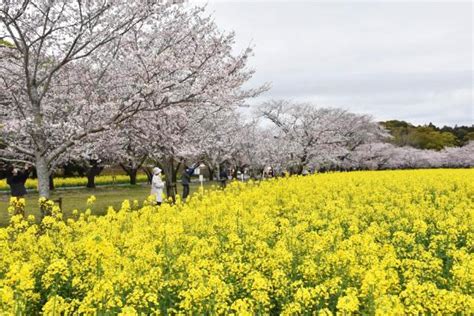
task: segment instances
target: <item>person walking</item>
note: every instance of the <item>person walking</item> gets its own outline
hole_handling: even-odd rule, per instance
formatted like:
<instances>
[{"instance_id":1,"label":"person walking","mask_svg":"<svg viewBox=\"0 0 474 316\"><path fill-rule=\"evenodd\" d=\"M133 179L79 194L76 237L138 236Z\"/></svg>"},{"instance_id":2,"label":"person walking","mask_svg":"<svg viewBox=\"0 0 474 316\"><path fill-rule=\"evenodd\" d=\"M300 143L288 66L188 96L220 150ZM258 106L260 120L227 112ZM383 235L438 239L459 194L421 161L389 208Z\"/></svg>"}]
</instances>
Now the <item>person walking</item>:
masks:
<instances>
[{"instance_id":1,"label":"person walking","mask_svg":"<svg viewBox=\"0 0 474 316\"><path fill-rule=\"evenodd\" d=\"M221 184L221 188L226 188L226 186L228 178L228 174L225 168L222 168L222 169L219 175L220 180Z\"/></svg>"},{"instance_id":2,"label":"person walking","mask_svg":"<svg viewBox=\"0 0 474 316\"><path fill-rule=\"evenodd\" d=\"M164 183L161 178L161 169L157 167L156 167L154 168L153 169L153 174L151 188L151 195L155 195L157 205L161 205L163 200L162 194L163 194Z\"/></svg>"},{"instance_id":3,"label":"person walking","mask_svg":"<svg viewBox=\"0 0 474 316\"><path fill-rule=\"evenodd\" d=\"M185 202L187 197L188 197L190 190L189 186L191 181L191 177L195 170L196 166L193 165L193 167L184 166L186 167L183 170L181 178L183 188L183 192L182 197L183 202Z\"/></svg>"}]
</instances>

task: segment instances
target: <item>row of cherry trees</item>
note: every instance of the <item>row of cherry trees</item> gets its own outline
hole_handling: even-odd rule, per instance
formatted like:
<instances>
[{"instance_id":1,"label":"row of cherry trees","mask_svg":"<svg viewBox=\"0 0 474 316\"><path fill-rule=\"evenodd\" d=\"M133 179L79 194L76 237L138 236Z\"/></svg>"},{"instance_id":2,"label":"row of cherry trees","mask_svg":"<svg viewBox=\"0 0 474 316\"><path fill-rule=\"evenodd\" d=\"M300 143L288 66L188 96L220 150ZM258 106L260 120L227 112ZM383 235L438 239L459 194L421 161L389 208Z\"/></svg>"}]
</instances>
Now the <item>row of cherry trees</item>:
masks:
<instances>
[{"instance_id":1,"label":"row of cherry trees","mask_svg":"<svg viewBox=\"0 0 474 316\"><path fill-rule=\"evenodd\" d=\"M422 150L411 147L397 147L387 142L392 137L382 126L373 120L370 116L351 113L338 108L319 108L313 104L299 104L283 100L267 102L258 108L257 112L258 118L271 123L260 125L266 127L253 131L260 135L261 151L256 149L253 153L261 153L257 160L264 163L260 167L271 166L275 169L300 174L309 171L346 170L365 170L415 168L465 168L474 166L474 141L462 147L448 147L440 151L432 150ZM247 160L252 161L252 154ZM255 162L251 165L258 166ZM259 139L257 135L253 139Z\"/></svg>"},{"instance_id":2,"label":"row of cherry trees","mask_svg":"<svg viewBox=\"0 0 474 316\"><path fill-rule=\"evenodd\" d=\"M26 0L22 1L3 1L0 5L0 38L4 44L0 46L0 94L2 98L0 112L3 148L0 154L3 160L31 162L36 166L40 196L49 197L49 178L56 168L67 160L85 157L120 143L119 138L129 141L130 152L143 150L133 139L147 137L149 142L154 142L145 131L157 128L170 143L174 141L168 131L182 127L181 122L173 122L182 116L186 117L186 110L195 107L226 108L239 105L247 98L258 94L267 87L248 90L240 88L254 73L245 65L252 52L249 48L238 54L233 53L234 34L220 31L209 16L205 15L202 7L193 7L171 1L115 1ZM167 159L167 148L162 148L159 159ZM162 125L172 121L171 125Z\"/></svg>"},{"instance_id":3,"label":"row of cherry trees","mask_svg":"<svg viewBox=\"0 0 474 316\"><path fill-rule=\"evenodd\" d=\"M25 0L21 1L4 1L0 6L0 37L6 45L0 45L0 123L2 144L0 152L1 161L33 163L37 170L40 196L49 196L49 181L55 170L67 164L84 164L92 187L94 178L106 164L119 165L129 174L133 184L139 169L157 164L165 171L168 194L173 195L178 171L182 165L200 161L207 166L211 175L217 175L224 164L257 176L269 165L276 170L299 174L309 170L340 170L455 166L460 167L473 166L473 144L458 148L451 148L438 152L395 147L384 142L390 135L369 116L356 114L333 108L319 108L312 104L299 104L283 100L269 101L256 108L250 117L242 118L238 109L247 99L258 95L268 89L267 85L245 91L241 86L251 78L253 71L247 67L247 61L253 50L247 49L239 54L233 52L234 35L220 31L202 8L162 1L71 1Z\"/></svg>"},{"instance_id":4,"label":"row of cherry trees","mask_svg":"<svg viewBox=\"0 0 474 316\"><path fill-rule=\"evenodd\" d=\"M139 169L158 165L165 171L168 187L168 194L174 195L173 186L176 182L178 169L184 164L201 162L207 166L211 178L218 177L220 167L231 167L252 176L260 177L266 167L271 167L277 172L300 174L309 171L382 169L444 167L474 167L474 143L461 147L447 148L441 151L421 150L410 147L398 147L386 142L391 136L369 116L356 114L335 108L320 108L313 104L299 104L283 100L266 102L257 107L250 118L240 116L238 107L198 107L175 109L168 108L159 112L156 117L146 116L137 116L135 120L120 129L101 134L90 140L92 145L88 147L86 142L82 149L88 148L84 161L91 162L101 161L110 164L120 164L133 180ZM79 152L75 157L81 157Z\"/></svg>"},{"instance_id":5,"label":"row of cherry trees","mask_svg":"<svg viewBox=\"0 0 474 316\"><path fill-rule=\"evenodd\" d=\"M368 144L362 146L350 155L350 159L346 163L342 163L336 166L346 170L359 169L398 169L402 168L406 169L419 168L465 168L474 167L474 142L473 141L461 147L448 147L440 151L432 150L424 150L411 147L398 147L391 144L381 142Z\"/></svg>"}]
</instances>

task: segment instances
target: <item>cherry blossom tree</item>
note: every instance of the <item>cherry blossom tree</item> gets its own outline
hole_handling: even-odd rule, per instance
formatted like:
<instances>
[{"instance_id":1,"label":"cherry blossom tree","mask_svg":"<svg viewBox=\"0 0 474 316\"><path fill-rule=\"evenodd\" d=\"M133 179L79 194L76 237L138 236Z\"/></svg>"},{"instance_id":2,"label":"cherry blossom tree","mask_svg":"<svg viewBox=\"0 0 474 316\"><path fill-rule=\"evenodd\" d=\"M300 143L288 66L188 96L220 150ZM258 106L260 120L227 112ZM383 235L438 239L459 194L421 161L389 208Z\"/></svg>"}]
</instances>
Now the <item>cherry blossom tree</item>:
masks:
<instances>
[{"instance_id":1,"label":"cherry blossom tree","mask_svg":"<svg viewBox=\"0 0 474 316\"><path fill-rule=\"evenodd\" d=\"M221 32L201 8L186 8L164 2L142 1L26 1L5 1L0 7L0 37L11 41L13 45L0 47L0 82L9 102L2 102L0 110L0 123L6 148L1 151L1 156L34 161L38 175L40 196L49 197L48 180L51 173L73 147L81 147L86 137L119 127L140 112L152 112L169 107L186 106L237 104L246 98L259 93L261 89L243 91L240 87L254 74L245 67L251 52L249 48L237 56L232 53L234 35Z\"/></svg>"},{"instance_id":2,"label":"cherry blossom tree","mask_svg":"<svg viewBox=\"0 0 474 316\"><path fill-rule=\"evenodd\" d=\"M388 143L369 143L361 146L351 154L345 162L344 168L349 169L404 169L427 168L438 168L442 167L455 168L468 168L474 166L474 144L470 143L461 147L449 147L441 151L433 150L419 149L408 146L398 147Z\"/></svg>"},{"instance_id":3,"label":"cherry blossom tree","mask_svg":"<svg viewBox=\"0 0 474 316\"><path fill-rule=\"evenodd\" d=\"M84 68L85 62L93 57L110 58L119 46L121 37L138 23L146 19L150 12L148 6L135 2L117 1L114 5L101 1L26 1L3 1L0 7L0 37L14 43L11 47L3 45L0 52L1 82L3 90L7 92L9 103L1 108L5 141L10 150L3 153L15 152L23 155L34 161L39 179L39 191L41 196L49 197L48 180L57 158L75 143L94 131L103 129L102 124L80 128L60 119L62 114L71 115L85 104L72 93L64 95L59 93L68 91L71 84L80 86L80 82L71 83L71 78L75 81L82 78L73 75L76 73L75 61ZM58 131L69 136L68 141L58 142ZM87 74L99 74L101 70L89 68ZM70 102L65 103L61 102L64 97Z\"/></svg>"},{"instance_id":4,"label":"cherry blossom tree","mask_svg":"<svg viewBox=\"0 0 474 316\"><path fill-rule=\"evenodd\" d=\"M115 161L126 173L129 177L131 186L137 184L137 174L148 158L150 150L148 146L148 140L145 136L149 134L145 126L144 122L140 120L140 116L136 116L134 120L129 120L124 126L115 130L113 141L114 145L117 149L115 152Z\"/></svg>"},{"instance_id":5,"label":"cherry blossom tree","mask_svg":"<svg viewBox=\"0 0 474 316\"><path fill-rule=\"evenodd\" d=\"M383 169L387 168L395 151L397 150L397 147L389 143L377 142L367 143L360 146L351 152L344 160L340 162L342 169L347 170L376 170Z\"/></svg>"},{"instance_id":6,"label":"cherry blossom tree","mask_svg":"<svg viewBox=\"0 0 474 316\"><path fill-rule=\"evenodd\" d=\"M206 165L209 171L210 179L213 179L215 174L219 177L220 167L225 163L229 164L235 155L237 148L236 146L239 140L241 131L244 127L243 122L235 107L220 107L218 108L203 107L194 109L190 117L189 124L189 140L193 145L196 152L197 159Z\"/></svg>"},{"instance_id":7,"label":"cherry blossom tree","mask_svg":"<svg viewBox=\"0 0 474 316\"><path fill-rule=\"evenodd\" d=\"M448 167L470 168L474 167L474 141L470 141L469 143L461 147L450 147L446 148L443 152L444 156L443 166Z\"/></svg>"},{"instance_id":8,"label":"cherry blossom tree","mask_svg":"<svg viewBox=\"0 0 474 316\"><path fill-rule=\"evenodd\" d=\"M337 108L318 108L310 104L300 104L282 100L265 102L259 109L260 115L270 121L280 131L277 137L289 144L285 147L291 149L289 160L295 162L295 173L301 173L304 168L324 164L336 164L343 160L358 147L364 144L376 141L388 135L370 116L354 114Z\"/></svg>"},{"instance_id":9,"label":"cherry blossom tree","mask_svg":"<svg viewBox=\"0 0 474 316\"><path fill-rule=\"evenodd\" d=\"M151 161L152 161L162 169L165 176L167 195L173 199L177 193L176 185L179 168L184 164L186 159L193 159L196 155L196 150L193 142L189 139L190 132L189 115L184 108L173 109L169 108L160 112L158 116L149 122L150 129L147 137L148 141L149 155Z\"/></svg>"},{"instance_id":10,"label":"cherry blossom tree","mask_svg":"<svg viewBox=\"0 0 474 316\"><path fill-rule=\"evenodd\" d=\"M265 127L256 119L246 123L239 136L237 146L237 151L234 159L237 165L244 166L248 169L250 174L255 178L261 177L265 168L270 167L281 170L287 169L292 165L291 154L294 150L294 145L283 138L278 137L278 132L271 128Z\"/></svg>"}]
</instances>

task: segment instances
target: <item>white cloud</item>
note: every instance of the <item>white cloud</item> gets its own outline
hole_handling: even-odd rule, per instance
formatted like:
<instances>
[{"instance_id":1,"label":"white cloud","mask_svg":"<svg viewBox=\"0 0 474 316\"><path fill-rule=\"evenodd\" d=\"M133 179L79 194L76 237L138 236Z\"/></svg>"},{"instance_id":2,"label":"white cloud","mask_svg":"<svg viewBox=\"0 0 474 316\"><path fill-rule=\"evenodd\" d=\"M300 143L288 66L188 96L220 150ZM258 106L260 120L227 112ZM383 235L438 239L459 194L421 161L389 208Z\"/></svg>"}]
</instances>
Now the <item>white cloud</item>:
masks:
<instances>
[{"instance_id":1,"label":"white cloud","mask_svg":"<svg viewBox=\"0 0 474 316\"><path fill-rule=\"evenodd\" d=\"M415 123L456 124L473 124L473 81L472 2L387 1L379 2L339 1L212 1L208 2L208 11L212 13L218 25L227 30L235 30L237 35L236 48L241 50L250 43L255 46L255 55L250 63L258 72L248 85L254 86L270 81L274 87L262 97L252 102L271 97L301 99L327 105L342 106L356 112L369 112L379 119L404 119Z\"/></svg>"}]
</instances>

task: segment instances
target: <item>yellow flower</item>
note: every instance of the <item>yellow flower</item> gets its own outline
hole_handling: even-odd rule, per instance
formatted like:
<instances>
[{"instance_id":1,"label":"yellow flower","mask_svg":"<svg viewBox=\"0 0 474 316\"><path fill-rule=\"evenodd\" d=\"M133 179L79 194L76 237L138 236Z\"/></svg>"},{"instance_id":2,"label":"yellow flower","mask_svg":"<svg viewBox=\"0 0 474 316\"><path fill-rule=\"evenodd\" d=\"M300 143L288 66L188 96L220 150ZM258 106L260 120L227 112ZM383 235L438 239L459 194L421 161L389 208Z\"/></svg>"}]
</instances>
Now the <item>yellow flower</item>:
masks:
<instances>
[{"instance_id":1,"label":"yellow flower","mask_svg":"<svg viewBox=\"0 0 474 316\"><path fill-rule=\"evenodd\" d=\"M360 302L357 296L357 291L354 289L349 289L346 291L346 295L339 297L337 304L337 309L342 312L354 312L358 311Z\"/></svg>"},{"instance_id":2,"label":"yellow flower","mask_svg":"<svg viewBox=\"0 0 474 316\"><path fill-rule=\"evenodd\" d=\"M260 182L232 183L224 190L207 191L184 203L163 204L157 213L154 203L125 200L119 209L109 208L104 216L93 215L90 202L87 210L73 211L73 217L64 222L61 211L48 199L38 201L42 209L51 213L39 225L20 214L12 214L10 225L0 229L0 314L108 314L137 315L177 314L182 315L220 314L247 315L278 313L286 315L303 314L325 315L348 314L393 315L416 314L474 314L474 256L470 250L474 247L474 181L474 169L441 170L425 170L332 173L303 177L289 177ZM9 210L25 209L24 200L12 199Z\"/></svg>"},{"instance_id":3,"label":"yellow flower","mask_svg":"<svg viewBox=\"0 0 474 316\"><path fill-rule=\"evenodd\" d=\"M89 207L93 205L95 203L96 199L97 198L93 195L91 195L87 200L87 204Z\"/></svg>"}]
</instances>

